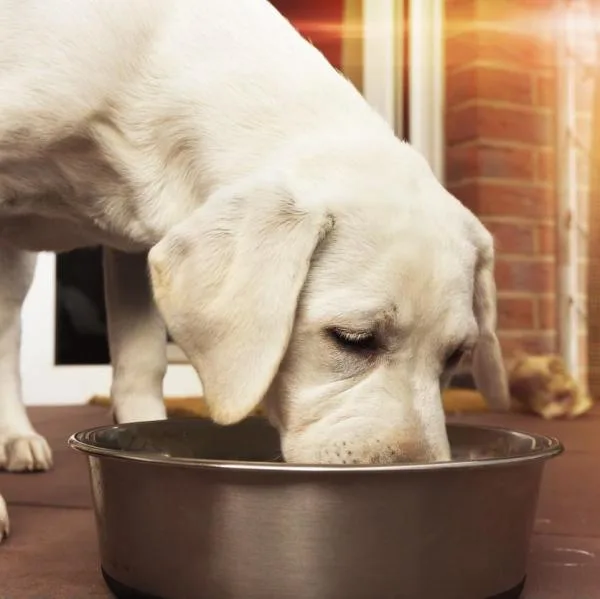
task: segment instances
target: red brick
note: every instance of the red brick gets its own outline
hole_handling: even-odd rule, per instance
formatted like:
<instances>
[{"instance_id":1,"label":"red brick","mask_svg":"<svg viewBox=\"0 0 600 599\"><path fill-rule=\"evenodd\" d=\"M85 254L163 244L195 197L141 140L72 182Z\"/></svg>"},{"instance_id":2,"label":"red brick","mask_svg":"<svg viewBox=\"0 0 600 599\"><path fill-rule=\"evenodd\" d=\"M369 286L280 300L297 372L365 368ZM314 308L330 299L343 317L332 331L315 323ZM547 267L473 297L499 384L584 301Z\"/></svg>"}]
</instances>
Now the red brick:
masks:
<instances>
[{"instance_id":1,"label":"red brick","mask_svg":"<svg viewBox=\"0 0 600 599\"><path fill-rule=\"evenodd\" d=\"M477 98L483 100L501 101L523 105L532 105L534 96L533 79L529 73L511 69L505 69L475 64L469 67L450 74L447 79L446 85L447 103L452 106Z\"/></svg>"},{"instance_id":2,"label":"red brick","mask_svg":"<svg viewBox=\"0 0 600 599\"><path fill-rule=\"evenodd\" d=\"M547 354L555 352L557 347L556 339L556 335L552 333L540 332L512 332L508 334L499 331L499 338L502 350L504 356L509 357L521 350L534 355Z\"/></svg>"},{"instance_id":3,"label":"red brick","mask_svg":"<svg viewBox=\"0 0 600 599\"><path fill-rule=\"evenodd\" d=\"M451 192L479 217L515 216L523 218L540 219L552 218L555 213L555 207L554 198L551 190L540 186L504 184L500 182L478 181L471 181L464 183L457 183L448 185Z\"/></svg>"},{"instance_id":4,"label":"red brick","mask_svg":"<svg viewBox=\"0 0 600 599\"><path fill-rule=\"evenodd\" d=\"M549 183L554 183L556 170L555 167L555 160L556 160L554 151L550 150L542 150L537 152L536 161L536 177L538 181Z\"/></svg>"},{"instance_id":5,"label":"red brick","mask_svg":"<svg viewBox=\"0 0 600 599\"><path fill-rule=\"evenodd\" d=\"M478 176L478 168L477 149L475 144L470 143L447 148L446 153L446 177L447 181L457 181L474 178Z\"/></svg>"},{"instance_id":6,"label":"red brick","mask_svg":"<svg viewBox=\"0 0 600 599\"><path fill-rule=\"evenodd\" d=\"M524 72L513 69L502 69L482 66L477 69L477 81L478 85L477 90L479 98L513 103L525 105L531 105L533 102L533 80L531 76L528 72Z\"/></svg>"},{"instance_id":7,"label":"red brick","mask_svg":"<svg viewBox=\"0 0 600 599\"><path fill-rule=\"evenodd\" d=\"M445 16L447 21L462 23L473 20L476 16L477 0L446 0L444 6Z\"/></svg>"},{"instance_id":8,"label":"red brick","mask_svg":"<svg viewBox=\"0 0 600 599\"><path fill-rule=\"evenodd\" d=\"M541 75L536 78L536 83L535 104L541 107L554 108L556 107L556 81L554 76L550 75Z\"/></svg>"},{"instance_id":9,"label":"red brick","mask_svg":"<svg viewBox=\"0 0 600 599\"><path fill-rule=\"evenodd\" d=\"M498 253L505 254L533 255L535 249L535 241L534 228L528 224L490 221L483 218L483 223L494 237L496 250Z\"/></svg>"},{"instance_id":10,"label":"red brick","mask_svg":"<svg viewBox=\"0 0 600 599\"><path fill-rule=\"evenodd\" d=\"M537 299L538 304L537 309L538 318L537 327L540 329L554 330L557 323L557 306L555 297L541 297Z\"/></svg>"},{"instance_id":11,"label":"red brick","mask_svg":"<svg viewBox=\"0 0 600 599\"><path fill-rule=\"evenodd\" d=\"M450 107L454 107L467 101L472 100L478 96L477 75L478 67L474 65L468 68L463 68L455 72L448 70L445 84L446 90L446 105Z\"/></svg>"},{"instance_id":12,"label":"red brick","mask_svg":"<svg viewBox=\"0 0 600 599\"><path fill-rule=\"evenodd\" d=\"M533 298L505 298L499 297L498 302L498 328L501 330L522 330L535 328L535 303Z\"/></svg>"},{"instance_id":13,"label":"red brick","mask_svg":"<svg viewBox=\"0 0 600 599\"><path fill-rule=\"evenodd\" d=\"M544 255L555 255L556 251L556 228L554 224L542 224L537 226L537 249L539 254Z\"/></svg>"},{"instance_id":14,"label":"red brick","mask_svg":"<svg viewBox=\"0 0 600 599\"><path fill-rule=\"evenodd\" d=\"M482 20L489 21L493 21L507 25L514 22L517 27L522 28L523 23L529 24L533 18L536 20L545 15L549 17L553 16L552 9L556 0L492 0L479 0L477 4L477 17ZM530 34L535 35L534 30Z\"/></svg>"},{"instance_id":15,"label":"red brick","mask_svg":"<svg viewBox=\"0 0 600 599\"><path fill-rule=\"evenodd\" d=\"M482 104L473 104L449 111L446 118L446 134L448 144L454 144L479 138L545 145L551 143L552 123L549 113L541 113L534 109L517 109L504 106L500 107Z\"/></svg>"},{"instance_id":16,"label":"red brick","mask_svg":"<svg viewBox=\"0 0 600 599\"><path fill-rule=\"evenodd\" d=\"M460 20L455 21L446 19L445 30L447 37L445 45L445 51L446 69L449 71L460 68L476 59L478 51L478 37L477 32L472 30L464 31L465 23Z\"/></svg>"},{"instance_id":17,"label":"red brick","mask_svg":"<svg viewBox=\"0 0 600 599\"><path fill-rule=\"evenodd\" d=\"M478 107L475 105L471 105L455 110L450 110L447 114L445 120L445 128L446 142L451 145L462 142L470 141L481 137L477 121L478 117Z\"/></svg>"},{"instance_id":18,"label":"red brick","mask_svg":"<svg viewBox=\"0 0 600 599\"><path fill-rule=\"evenodd\" d=\"M508 258L503 258L499 253L496 262L496 280L499 291L507 291L541 293L553 293L555 290L555 267L552 261L543 261L532 259L525 260L521 259L516 260Z\"/></svg>"},{"instance_id":19,"label":"red brick","mask_svg":"<svg viewBox=\"0 0 600 599\"><path fill-rule=\"evenodd\" d=\"M490 178L513 179L522 179L531 180L534 170L534 156L531 150L528 148L505 146L496 147L486 144L478 148L478 156L479 176Z\"/></svg>"},{"instance_id":20,"label":"red brick","mask_svg":"<svg viewBox=\"0 0 600 599\"><path fill-rule=\"evenodd\" d=\"M481 105L477 113L478 131L481 137L536 144L546 144L550 142L551 124L550 115L530 110L518 110L506 107L495 107Z\"/></svg>"},{"instance_id":21,"label":"red brick","mask_svg":"<svg viewBox=\"0 0 600 599\"><path fill-rule=\"evenodd\" d=\"M504 179L520 179L531 180L534 175L534 153L528 148L505 146L497 146L484 143L482 144L474 144L460 145L449 148L447 152L447 163L448 179L453 180L458 180L466 178L480 177Z\"/></svg>"},{"instance_id":22,"label":"red brick","mask_svg":"<svg viewBox=\"0 0 600 599\"><path fill-rule=\"evenodd\" d=\"M535 28L531 28L528 33L502 31L495 28L494 23L490 23L487 27L478 30L478 59L482 61L488 61L525 70L552 66L555 57L554 48L540 35L535 35ZM485 0L489 6L496 1Z\"/></svg>"},{"instance_id":23,"label":"red brick","mask_svg":"<svg viewBox=\"0 0 600 599\"><path fill-rule=\"evenodd\" d=\"M465 181L462 177L450 177L451 169L449 164L446 164L446 186L448 191L452 194L464 205L476 214L479 213L478 209L481 183L478 181L470 179Z\"/></svg>"}]
</instances>

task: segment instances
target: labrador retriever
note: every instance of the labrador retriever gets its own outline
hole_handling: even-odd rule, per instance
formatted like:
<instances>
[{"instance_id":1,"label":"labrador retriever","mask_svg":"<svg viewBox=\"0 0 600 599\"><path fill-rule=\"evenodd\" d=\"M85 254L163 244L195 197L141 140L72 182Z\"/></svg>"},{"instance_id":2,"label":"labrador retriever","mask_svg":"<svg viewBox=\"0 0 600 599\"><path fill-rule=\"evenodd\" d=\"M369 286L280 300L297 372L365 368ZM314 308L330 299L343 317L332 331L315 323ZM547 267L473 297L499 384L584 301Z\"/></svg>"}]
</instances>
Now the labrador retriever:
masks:
<instances>
[{"instance_id":1,"label":"labrador retriever","mask_svg":"<svg viewBox=\"0 0 600 599\"><path fill-rule=\"evenodd\" d=\"M439 184L423 156L401 140L349 82L265 0L0 0L0 427L0 464L10 470L48 469L52 463L48 443L33 429L22 403L19 368L20 310L34 274L35 252L104 246L114 413L119 422L165 418L161 386L166 367L166 326L199 374L214 421L225 425L241 420L262 400L281 436L284 459L293 462L333 463L447 460L450 456L440 392L461 356L471 353L476 381L492 407L506 408L509 397L496 332L493 239L475 216Z\"/></svg>"}]
</instances>

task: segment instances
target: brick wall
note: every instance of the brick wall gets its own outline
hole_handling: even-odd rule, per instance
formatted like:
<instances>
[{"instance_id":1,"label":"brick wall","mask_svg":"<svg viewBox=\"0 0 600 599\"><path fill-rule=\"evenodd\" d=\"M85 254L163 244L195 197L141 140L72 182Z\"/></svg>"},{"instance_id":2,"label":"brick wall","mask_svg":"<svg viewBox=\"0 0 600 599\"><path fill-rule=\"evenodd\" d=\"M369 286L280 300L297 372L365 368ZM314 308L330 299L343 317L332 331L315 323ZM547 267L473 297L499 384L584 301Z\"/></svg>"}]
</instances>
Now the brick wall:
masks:
<instances>
[{"instance_id":1,"label":"brick wall","mask_svg":"<svg viewBox=\"0 0 600 599\"><path fill-rule=\"evenodd\" d=\"M328 0L324 2L320 0L270 0L272 4L295 26L302 35L308 39L324 54L334 67L338 69L342 69L342 30L345 8L345 0Z\"/></svg>"},{"instance_id":2,"label":"brick wall","mask_svg":"<svg viewBox=\"0 0 600 599\"><path fill-rule=\"evenodd\" d=\"M553 4L552 0L446 0L446 95L447 185L454 194L478 215L495 236L497 257L496 275L498 290L499 334L504 353L507 357L517 349L538 353L555 352L557 344L555 292L555 226L556 222L554 165L555 125L554 115L555 49L547 27L542 26Z\"/></svg>"}]
</instances>

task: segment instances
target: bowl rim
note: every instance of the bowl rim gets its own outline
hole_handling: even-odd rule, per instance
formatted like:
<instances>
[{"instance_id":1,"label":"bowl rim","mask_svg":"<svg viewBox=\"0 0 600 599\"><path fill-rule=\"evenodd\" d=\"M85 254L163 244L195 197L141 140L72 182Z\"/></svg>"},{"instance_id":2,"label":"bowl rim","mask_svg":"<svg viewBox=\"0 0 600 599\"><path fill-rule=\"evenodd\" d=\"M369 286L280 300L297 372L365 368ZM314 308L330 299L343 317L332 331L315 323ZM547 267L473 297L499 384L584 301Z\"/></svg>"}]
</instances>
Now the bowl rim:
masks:
<instances>
[{"instance_id":1,"label":"bowl rim","mask_svg":"<svg viewBox=\"0 0 600 599\"><path fill-rule=\"evenodd\" d=\"M126 425L108 425L81 430L71 435L68 440L69 447L90 456L165 466L173 466L204 470L255 471L267 472L344 473L391 472L422 472L483 469L509 466L547 460L562 454L564 450L563 444L555 437L513 429L506 427L468 423L446 423L448 428L466 428L491 431L498 433L525 436L536 442L539 448L531 452L507 457L499 457L479 458L471 460L466 459L429 463L363 464L322 464L227 460L199 458L174 457L137 451L126 452L99 446L83 440L84 437L110 429L121 428ZM172 422L183 421L189 423L189 417L180 419L168 419ZM131 424L144 425L144 421Z\"/></svg>"}]
</instances>

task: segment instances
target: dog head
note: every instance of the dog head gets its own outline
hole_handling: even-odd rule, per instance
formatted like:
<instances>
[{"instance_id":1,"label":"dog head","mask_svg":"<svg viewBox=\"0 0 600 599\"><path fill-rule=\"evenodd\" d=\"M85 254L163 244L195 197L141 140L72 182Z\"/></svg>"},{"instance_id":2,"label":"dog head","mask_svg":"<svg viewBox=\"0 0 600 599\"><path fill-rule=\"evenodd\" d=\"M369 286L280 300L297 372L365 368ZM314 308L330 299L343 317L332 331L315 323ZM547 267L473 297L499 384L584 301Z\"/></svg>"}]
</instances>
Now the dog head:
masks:
<instances>
[{"instance_id":1,"label":"dog head","mask_svg":"<svg viewBox=\"0 0 600 599\"><path fill-rule=\"evenodd\" d=\"M323 155L315 155L292 168L270 171L214 193L200 209L176 226L150 251L149 262L156 302L172 335L199 373L213 420L224 425L242 420L264 399L269 418L280 430L284 459L294 462L332 463L446 460L450 457L440 390L463 355L472 352L476 381L492 406L506 408L508 396L495 328L495 295L492 238L474 216L438 183L423 158L410 147L395 141L393 150L378 153L371 150L328 157L327 176L322 176Z\"/></svg>"}]
</instances>

